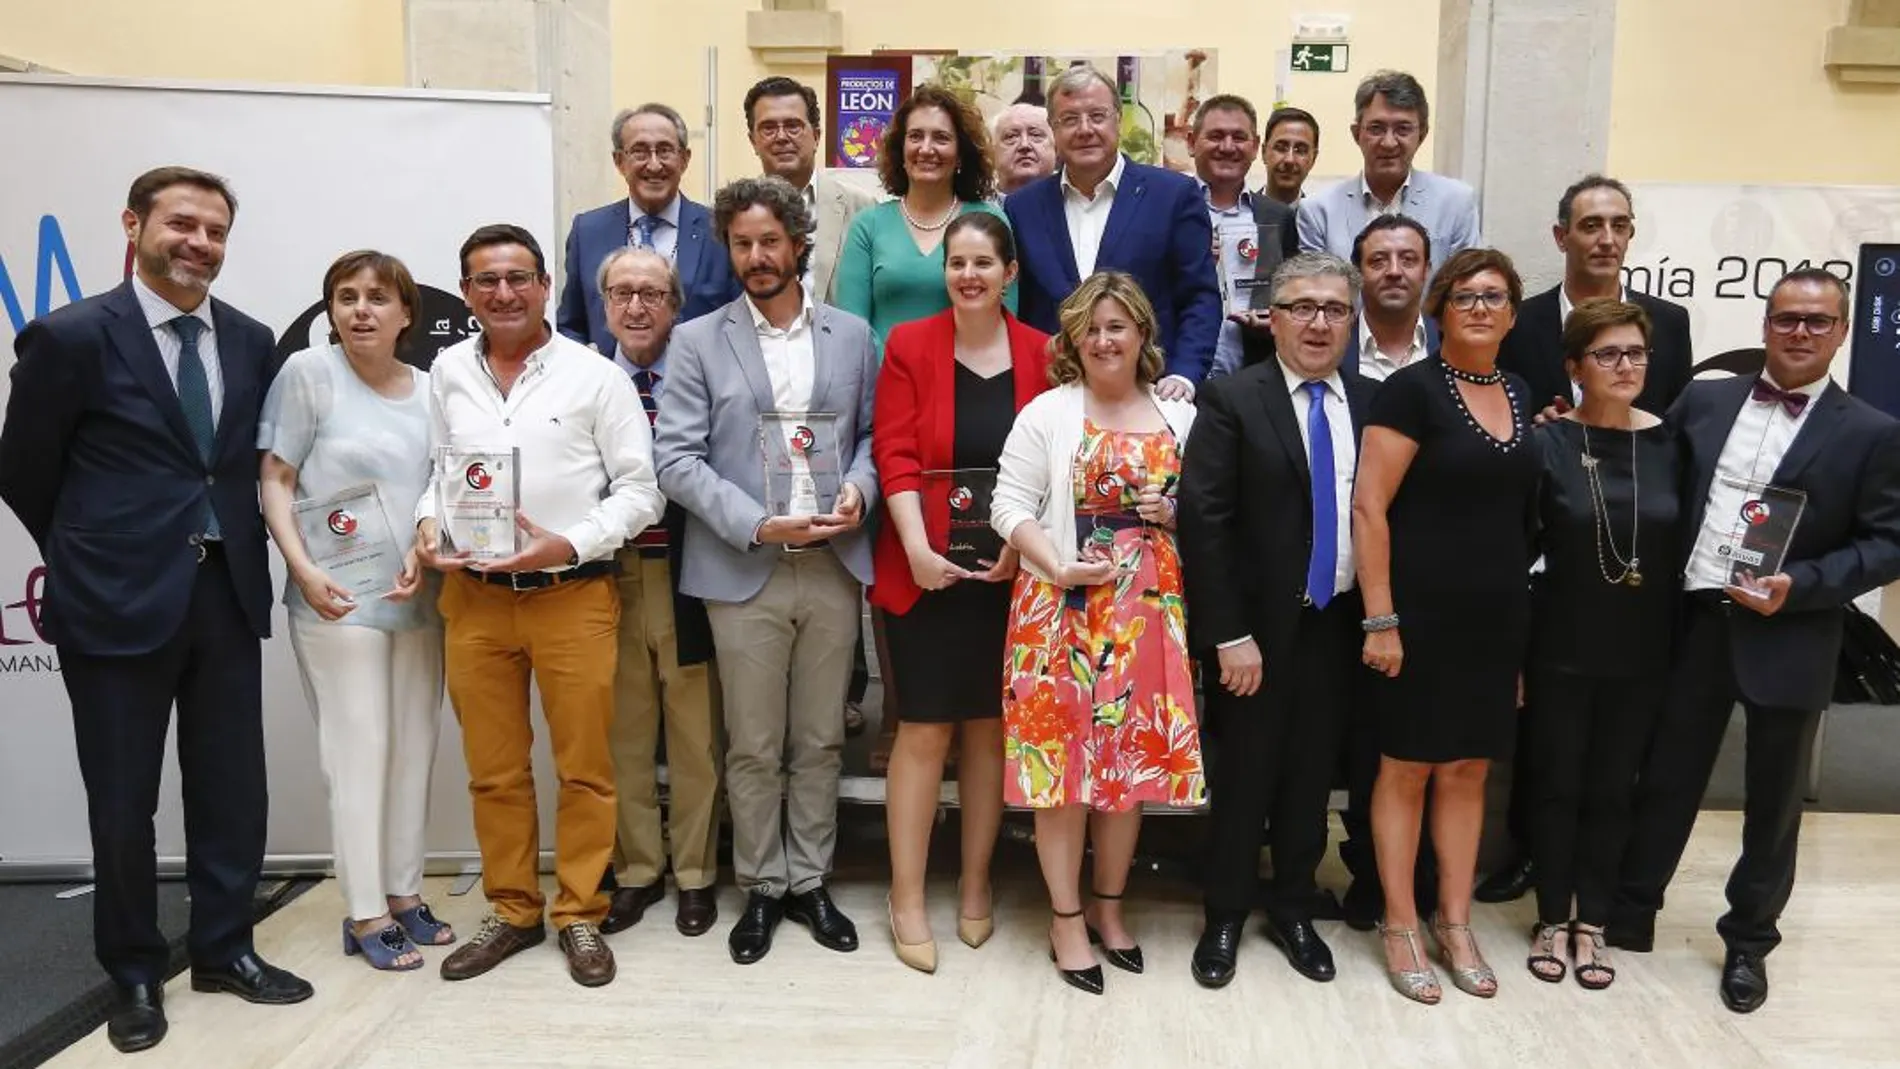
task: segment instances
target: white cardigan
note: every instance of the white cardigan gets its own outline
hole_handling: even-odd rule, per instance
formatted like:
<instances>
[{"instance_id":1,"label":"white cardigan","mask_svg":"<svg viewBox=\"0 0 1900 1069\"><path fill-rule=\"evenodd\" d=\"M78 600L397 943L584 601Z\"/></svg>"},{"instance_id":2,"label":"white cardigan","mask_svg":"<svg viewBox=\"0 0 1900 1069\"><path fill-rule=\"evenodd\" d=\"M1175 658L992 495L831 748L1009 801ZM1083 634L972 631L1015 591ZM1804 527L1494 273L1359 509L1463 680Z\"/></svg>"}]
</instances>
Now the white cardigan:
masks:
<instances>
[{"instance_id":1,"label":"white cardigan","mask_svg":"<svg viewBox=\"0 0 1900 1069\"><path fill-rule=\"evenodd\" d=\"M1081 442L1085 418L1085 390L1078 382L1054 388L1036 397L1019 412L1001 453L996 487L992 499L991 527L1006 540L1019 523L1030 520L1038 522L1055 547L1060 563L1075 562L1077 550L1073 493L1073 463ZM1146 390L1175 436L1177 449L1184 452L1196 409L1191 403L1156 399L1151 386ZM1044 581L1054 581L1024 559L1020 565Z\"/></svg>"}]
</instances>

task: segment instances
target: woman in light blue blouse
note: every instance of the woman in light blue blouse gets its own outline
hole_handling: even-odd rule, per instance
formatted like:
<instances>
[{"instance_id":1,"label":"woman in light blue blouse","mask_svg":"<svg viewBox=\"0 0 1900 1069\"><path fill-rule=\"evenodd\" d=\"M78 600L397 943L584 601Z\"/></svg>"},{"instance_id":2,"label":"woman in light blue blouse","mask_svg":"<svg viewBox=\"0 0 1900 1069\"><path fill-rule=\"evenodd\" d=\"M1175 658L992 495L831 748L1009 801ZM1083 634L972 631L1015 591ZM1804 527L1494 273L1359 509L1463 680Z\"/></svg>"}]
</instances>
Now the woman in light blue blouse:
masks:
<instances>
[{"instance_id":1,"label":"woman in light blue blouse","mask_svg":"<svg viewBox=\"0 0 1900 1069\"><path fill-rule=\"evenodd\" d=\"M424 964L416 945L443 945L455 938L420 899L428 792L443 684L441 624L410 546L408 521L428 479L428 376L395 356L419 309L419 292L406 266L387 254L365 250L344 254L325 274L323 290L332 328L332 343L293 353L275 379L260 418L261 498L266 522L290 573L285 592L293 648L318 727L319 759L328 787L337 878L348 912L341 931L345 954L362 953L375 968L406 971ZM307 512L304 525L344 534L388 531L405 555L389 561L388 575L352 594L352 575L326 573L304 541L297 502L317 502L361 486L374 486L380 501L360 499Z\"/></svg>"},{"instance_id":2,"label":"woman in light blue blouse","mask_svg":"<svg viewBox=\"0 0 1900 1069\"><path fill-rule=\"evenodd\" d=\"M942 237L948 225L957 216L974 210L1003 215L992 202L994 187L988 132L976 109L937 84L919 86L893 116L877 161L882 186L896 198L858 212L849 230L834 279L833 304L869 321L881 357L885 337L898 324L935 315L951 307L943 276ZM1014 313L1017 293L1013 284L1005 293L1005 306Z\"/></svg>"}]
</instances>

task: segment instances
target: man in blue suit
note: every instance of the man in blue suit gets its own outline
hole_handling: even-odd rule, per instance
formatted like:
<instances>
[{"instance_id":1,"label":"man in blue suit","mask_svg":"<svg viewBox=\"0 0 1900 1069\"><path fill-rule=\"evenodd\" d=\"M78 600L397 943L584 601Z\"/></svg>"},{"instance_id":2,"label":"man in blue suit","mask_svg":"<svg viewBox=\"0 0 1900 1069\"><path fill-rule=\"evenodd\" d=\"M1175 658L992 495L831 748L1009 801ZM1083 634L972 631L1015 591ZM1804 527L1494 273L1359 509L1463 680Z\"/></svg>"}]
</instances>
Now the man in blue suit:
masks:
<instances>
[{"instance_id":1,"label":"man in blue suit","mask_svg":"<svg viewBox=\"0 0 1900 1069\"><path fill-rule=\"evenodd\" d=\"M1160 325L1158 343L1167 360L1166 375L1156 387L1163 398L1189 398L1205 376L1213 356L1223 314L1206 206L1196 182L1187 176L1129 161L1119 153L1120 111L1115 83L1090 66L1075 66L1060 75L1047 91L1061 169L1024 187L1005 200L1005 211L1018 243L1020 318L1046 332L1058 332L1057 309L1084 278L1100 270L1121 270L1135 277L1152 303Z\"/></svg>"},{"instance_id":2,"label":"man in blue suit","mask_svg":"<svg viewBox=\"0 0 1900 1069\"><path fill-rule=\"evenodd\" d=\"M0 494L39 546L47 571L44 625L59 652L88 803L95 869L95 949L120 995L108 1023L108 1039L122 1052L151 1048L167 1031L161 996L169 955L157 918L154 820L171 709L175 703L192 912L188 940L194 991L227 991L254 1003L285 1004L311 997L310 984L259 959L252 944L252 902L265 847L268 800L261 704L261 639L268 636L272 590L258 501L256 444L259 409L276 368L271 330L207 294L221 266L236 202L222 179L196 170L170 166L143 174L132 184L122 219L137 267L127 284L38 318L18 335L10 401L0 436Z\"/></svg>"},{"instance_id":3,"label":"man in blue suit","mask_svg":"<svg viewBox=\"0 0 1900 1069\"><path fill-rule=\"evenodd\" d=\"M616 344L606 322L606 308L598 286L598 268L613 248L649 248L673 262L685 293L678 320L683 323L731 302L741 293L724 250L718 246L707 208L680 195L679 184L691 158L685 122L673 108L652 102L620 113L612 123L613 160L627 183L630 197L580 214L572 222L565 245L565 280L555 320L559 332L610 356Z\"/></svg>"}]
</instances>

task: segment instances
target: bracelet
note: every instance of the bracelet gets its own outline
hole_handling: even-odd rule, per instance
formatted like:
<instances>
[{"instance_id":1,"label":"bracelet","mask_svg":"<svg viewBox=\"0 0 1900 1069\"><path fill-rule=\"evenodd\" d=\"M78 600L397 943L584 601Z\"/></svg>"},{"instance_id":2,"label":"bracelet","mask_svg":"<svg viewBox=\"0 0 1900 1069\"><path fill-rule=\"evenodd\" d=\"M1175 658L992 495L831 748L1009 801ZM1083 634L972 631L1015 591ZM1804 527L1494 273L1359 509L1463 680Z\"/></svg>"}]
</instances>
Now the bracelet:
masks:
<instances>
[{"instance_id":1,"label":"bracelet","mask_svg":"<svg viewBox=\"0 0 1900 1069\"><path fill-rule=\"evenodd\" d=\"M1368 617L1362 621L1361 627L1364 632L1369 634L1398 629L1400 618L1397 613Z\"/></svg>"}]
</instances>

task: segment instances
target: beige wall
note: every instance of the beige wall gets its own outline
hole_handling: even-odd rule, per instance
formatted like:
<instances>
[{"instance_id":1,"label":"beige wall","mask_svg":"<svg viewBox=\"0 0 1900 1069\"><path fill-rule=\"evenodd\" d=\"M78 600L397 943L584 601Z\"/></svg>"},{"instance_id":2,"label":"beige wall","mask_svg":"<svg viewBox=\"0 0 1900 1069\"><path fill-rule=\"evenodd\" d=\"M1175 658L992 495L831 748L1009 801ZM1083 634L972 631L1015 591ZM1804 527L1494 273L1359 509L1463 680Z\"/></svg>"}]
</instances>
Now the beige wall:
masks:
<instances>
[{"instance_id":1,"label":"beige wall","mask_svg":"<svg viewBox=\"0 0 1900 1069\"><path fill-rule=\"evenodd\" d=\"M131 78L180 79L344 85L403 85L405 76L401 0L0 0L0 52L73 74Z\"/></svg>"},{"instance_id":2,"label":"beige wall","mask_svg":"<svg viewBox=\"0 0 1900 1069\"><path fill-rule=\"evenodd\" d=\"M1845 22L1846 0L1621 0L1617 15L1610 168L1622 178L1637 180L1699 182L1900 184L1900 87L1839 87L1820 66L1827 29Z\"/></svg>"}]
</instances>

